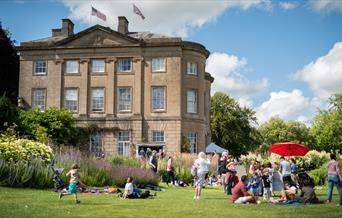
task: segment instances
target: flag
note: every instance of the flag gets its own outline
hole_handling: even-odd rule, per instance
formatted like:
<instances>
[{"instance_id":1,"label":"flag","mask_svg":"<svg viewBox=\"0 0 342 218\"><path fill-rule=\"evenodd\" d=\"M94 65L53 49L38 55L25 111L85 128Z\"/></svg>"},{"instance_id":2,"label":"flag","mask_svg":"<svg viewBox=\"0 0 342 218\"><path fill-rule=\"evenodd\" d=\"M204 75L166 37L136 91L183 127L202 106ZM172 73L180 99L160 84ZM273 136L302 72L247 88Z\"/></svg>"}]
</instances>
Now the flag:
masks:
<instances>
[{"instance_id":1,"label":"flag","mask_svg":"<svg viewBox=\"0 0 342 218\"><path fill-rule=\"evenodd\" d=\"M104 21L106 21L106 15L101 12L93 7L91 7L91 15L93 15L103 20Z\"/></svg>"},{"instance_id":2,"label":"flag","mask_svg":"<svg viewBox=\"0 0 342 218\"><path fill-rule=\"evenodd\" d=\"M138 15L144 20L145 18L141 11L139 9L134 3L133 5L133 12Z\"/></svg>"}]
</instances>

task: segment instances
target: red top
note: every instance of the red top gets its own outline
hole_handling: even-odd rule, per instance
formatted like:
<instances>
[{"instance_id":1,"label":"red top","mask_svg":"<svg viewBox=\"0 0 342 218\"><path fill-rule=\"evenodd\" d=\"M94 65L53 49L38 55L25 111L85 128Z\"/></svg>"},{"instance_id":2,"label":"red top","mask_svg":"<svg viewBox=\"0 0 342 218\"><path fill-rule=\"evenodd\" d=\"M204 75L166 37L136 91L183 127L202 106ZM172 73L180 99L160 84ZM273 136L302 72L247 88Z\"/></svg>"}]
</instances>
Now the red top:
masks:
<instances>
[{"instance_id":1,"label":"red top","mask_svg":"<svg viewBox=\"0 0 342 218\"><path fill-rule=\"evenodd\" d=\"M248 192L247 192L245 183L241 181L239 181L239 183L235 186L234 187L232 190L232 197L231 195L232 202L235 202L238 198L246 196L249 196Z\"/></svg>"}]
</instances>

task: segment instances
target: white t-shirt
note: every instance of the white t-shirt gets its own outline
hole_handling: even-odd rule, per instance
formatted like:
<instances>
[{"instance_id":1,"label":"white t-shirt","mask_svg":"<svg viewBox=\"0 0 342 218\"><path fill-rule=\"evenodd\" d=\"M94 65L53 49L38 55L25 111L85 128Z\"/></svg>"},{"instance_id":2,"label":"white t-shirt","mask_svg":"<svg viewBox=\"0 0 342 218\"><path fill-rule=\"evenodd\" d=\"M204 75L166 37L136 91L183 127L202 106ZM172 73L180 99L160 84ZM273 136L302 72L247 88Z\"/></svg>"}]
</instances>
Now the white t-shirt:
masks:
<instances>
[{"instance_id":1,"label":"white t-shirt","mask_svg":"<svg viewBox=\"0 0 342 218\"><path fill-rule=\"evenodd\" d=\"M126 189L128 191L128 195L132 194L133 192L133 184L131 183L126 183L125 187L125 191Z\"/></svg>"},{"instance_id":2,"label":"white t-shirt","mask_svg":"<svg viewBox=\"0 0 342 218\"><path fill-rule=\"evenodd\" d=\"M201 158L197 158L199 159L196 159L195 164L197 168L198 166L198 171L197 169L198 174L205 172L208 172L209 170L210 160Z\"/></svg>"}]
</instances>

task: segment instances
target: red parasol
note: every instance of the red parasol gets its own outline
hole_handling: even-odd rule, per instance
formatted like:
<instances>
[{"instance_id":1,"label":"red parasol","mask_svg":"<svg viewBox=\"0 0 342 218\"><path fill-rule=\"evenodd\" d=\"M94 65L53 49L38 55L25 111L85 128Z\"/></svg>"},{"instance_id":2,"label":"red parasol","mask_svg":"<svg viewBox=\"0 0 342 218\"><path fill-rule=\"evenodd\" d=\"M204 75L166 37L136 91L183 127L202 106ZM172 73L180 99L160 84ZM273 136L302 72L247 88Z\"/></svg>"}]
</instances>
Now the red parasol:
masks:
<instances>
[{"instance_id":1,"label":"red parasol","mask_svg":"<svg viewBox=\"0 0 342 218\"><path fill-rule=\"evenodd\" d=\"M268 150L269 151L276 154L283 156L302 156L306 155L306 153L310 151L310 148L307 147L303 145L292 142L285 142L283 143L277 143L272 145Z\"/></svg>"}]
</instances>

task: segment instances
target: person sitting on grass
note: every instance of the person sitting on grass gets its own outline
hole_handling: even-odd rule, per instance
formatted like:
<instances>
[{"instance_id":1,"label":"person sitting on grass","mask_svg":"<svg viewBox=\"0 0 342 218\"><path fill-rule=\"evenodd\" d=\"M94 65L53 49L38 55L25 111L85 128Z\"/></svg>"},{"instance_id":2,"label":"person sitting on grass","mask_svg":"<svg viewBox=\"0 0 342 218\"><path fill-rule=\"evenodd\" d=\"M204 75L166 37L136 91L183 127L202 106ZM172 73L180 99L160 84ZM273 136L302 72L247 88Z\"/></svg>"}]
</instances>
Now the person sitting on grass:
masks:
<instances>
[{"instance_id":1,"label":"person sitting on grass","mask_svg":"<svg viewBox=\"0 0 342 218\"><path fill-rule=\"evenodd\" d=\"M240 182L232 189L232 194L231 198L233 203L237 204L254 203L256 202L254 196L247 192L246 188L247 184L246 184L248 179L246 175L243 175L241 178Z\"/></svg>"},{"instance_id":2,"label":"person sitting on grass","mask_svg":"<svg viewBox=\"0 0 342 218\"><path fill-rule=\"evenodd\" d=\"M151 196L150 191L147 190L142 192L141 190L137 189L134 188L133 181L133 177L128 177L124 192L122 195L122 198L125 199L127 198L132 199L140 198L143 199L150 197L156 196L156 194L155 192L153 196L152 194Z\"/></svg>"},{"instance_id":3,"label":"person sitting on grass","mask_svg":"<svg viewBox=\"0 0 342 218\"><path fill-rule=\"evenodd\" d=\"M81 202L78 200L77 193L77 184L79 184L84 187L86 186L81 182L79 172L79 167L77 164L73 164L71 167L71 170L65 175L70 176L70 178L69 187L67 191L64 191L60 193L59 197L60 199L65 195L70 195L74 194L76 203L78 204Z\"/></svg>"}]
</instances>

